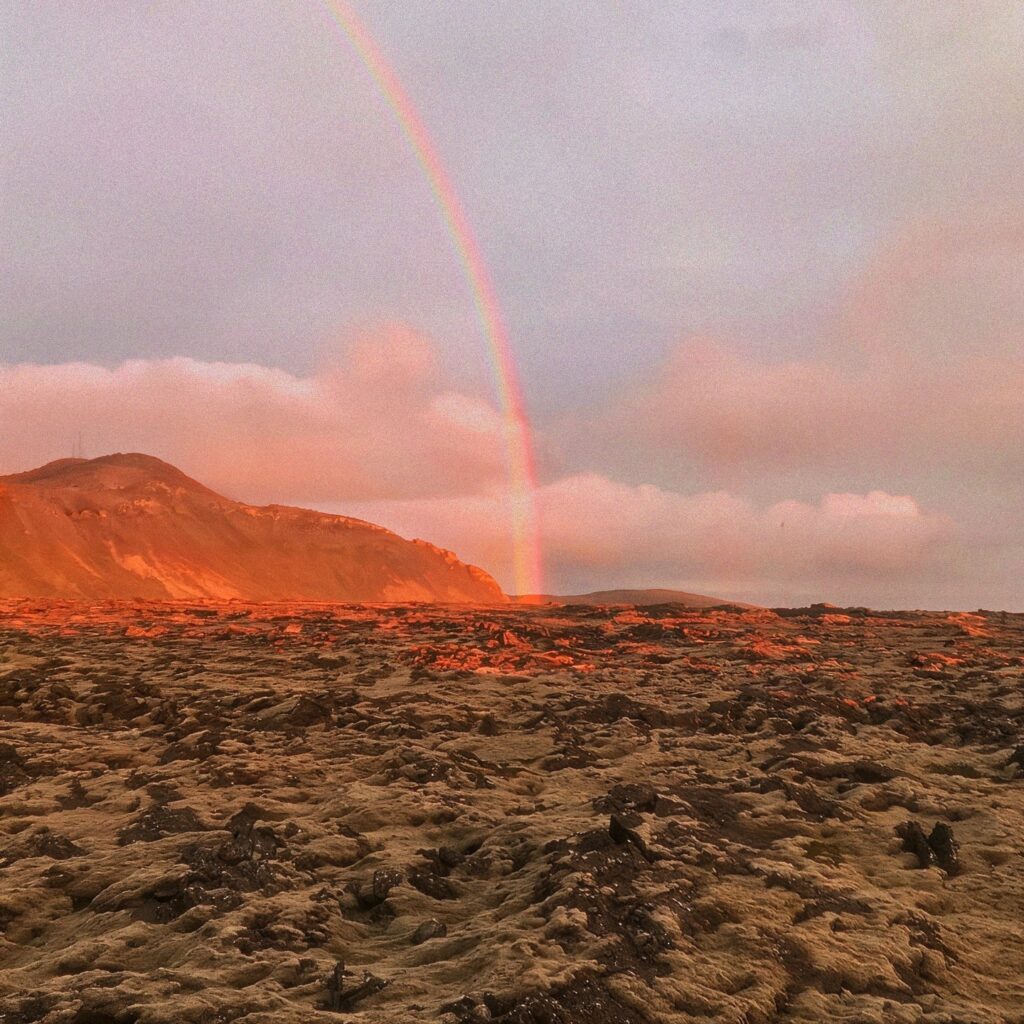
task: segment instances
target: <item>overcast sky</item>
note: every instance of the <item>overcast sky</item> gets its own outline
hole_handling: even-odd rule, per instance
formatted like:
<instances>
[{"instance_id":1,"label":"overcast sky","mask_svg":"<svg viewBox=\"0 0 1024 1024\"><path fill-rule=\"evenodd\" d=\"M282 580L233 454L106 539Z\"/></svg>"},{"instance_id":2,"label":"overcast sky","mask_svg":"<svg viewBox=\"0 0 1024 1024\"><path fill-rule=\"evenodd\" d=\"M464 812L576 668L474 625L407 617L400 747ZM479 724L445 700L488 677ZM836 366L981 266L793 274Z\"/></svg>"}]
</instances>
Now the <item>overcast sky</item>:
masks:
<instances>
[{"instance_id":1,"label":"overcast sky","mask_svg":"<svg viewBox=\"0 0 1024 1024\"><path fill-rule=\"evenodd\" d=\"M360 0L354 7L401 79L441 154L480 242L504 310L537 439L548 588L561 591L623 585L677 586L756 601L1024 607L1024 7L1014 0L699 2ZM500 421L484 343L458 262L428 183L372 78L321 2L0 2L2 117L0 232L7 258L0 282L0 473L65 455L80 428L89 454L138 448L166 458L235 498L308 504L367 516L480 561L511 588Z\"/></svg>"}]
</instances>

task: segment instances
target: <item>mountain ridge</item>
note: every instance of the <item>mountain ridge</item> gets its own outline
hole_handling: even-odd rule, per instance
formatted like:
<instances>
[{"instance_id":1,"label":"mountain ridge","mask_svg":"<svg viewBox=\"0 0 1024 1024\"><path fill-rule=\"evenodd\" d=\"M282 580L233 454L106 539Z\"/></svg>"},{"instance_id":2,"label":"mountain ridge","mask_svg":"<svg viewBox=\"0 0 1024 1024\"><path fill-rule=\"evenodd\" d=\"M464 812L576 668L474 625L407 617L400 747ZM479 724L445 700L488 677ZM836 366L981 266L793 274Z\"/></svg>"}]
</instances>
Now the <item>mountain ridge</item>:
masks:
<instances>
[{"instance_id":1,"label":"mountain ridge","mask_svg":"<svg viewBox=\"0 0 1024 1024\"><path fill-rule=\"evenodd\" d=\"M486 571L463 562L453 553L423 540L407 540L383 527L359 519L279 504L256 506L226 498L162 460L142 453L118 453L91 459L60 459L35 469L0 477L0 597L39 597L248 600L255 601L319 600L364 603L403 601L503 603L508 599Z\"/></svg>"},{"instance_id":2,"label":"mountain ridge","mask_svg":"<svg viewBox=\"0 0 1024 1024\"><path fill-rule=\"evenodd\" d=\"M646 606L664 604L677 604L688 608L699 609L726 606L751 609L757 606L725 599L664 588L620 588L573 595L558 595L546 594L517 596L513 599L517 604L594 605L617 605Z\"/></svg>"}]
</instances>

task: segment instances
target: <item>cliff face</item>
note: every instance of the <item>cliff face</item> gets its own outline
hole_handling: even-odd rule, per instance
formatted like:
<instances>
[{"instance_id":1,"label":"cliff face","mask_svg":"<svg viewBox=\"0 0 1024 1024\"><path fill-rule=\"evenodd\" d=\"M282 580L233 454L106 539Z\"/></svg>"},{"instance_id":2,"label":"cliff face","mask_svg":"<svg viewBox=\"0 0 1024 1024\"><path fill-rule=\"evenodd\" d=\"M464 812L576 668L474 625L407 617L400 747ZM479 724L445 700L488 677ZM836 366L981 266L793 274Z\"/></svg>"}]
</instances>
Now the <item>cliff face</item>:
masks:
<instances>
[{"instance_id":1,"label":"cliff face","mask_svg":"<svg viewBox=\"0 0 1024 1024\"><path fill-rule=\"evenodd\" d=\"M143 454L117 454L90 460L65 459L26 473L0 477L0 597L122 598L372 602L413 601L490 603L507 601L498 584L483 570L463 563L452 553L421 541L408 541L383 528L355 519L284 506L255 507L223 498L162 461Z\"/></svg>"}]
</instances>

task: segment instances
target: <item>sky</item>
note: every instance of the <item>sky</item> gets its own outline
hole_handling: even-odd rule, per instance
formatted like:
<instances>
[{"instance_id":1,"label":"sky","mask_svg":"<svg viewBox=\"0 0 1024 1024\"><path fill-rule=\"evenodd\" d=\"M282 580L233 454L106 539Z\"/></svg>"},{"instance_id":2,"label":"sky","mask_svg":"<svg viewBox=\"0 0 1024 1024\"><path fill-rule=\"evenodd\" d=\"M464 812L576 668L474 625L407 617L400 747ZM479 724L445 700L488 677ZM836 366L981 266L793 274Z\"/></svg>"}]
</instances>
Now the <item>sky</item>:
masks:
<instances>
[{"instance_id":1,"label":"sky","mask_svg":"<svg viewBox=\"0 0 1024 1024\"><path fill-rule=\"evenodd\" d=\"M667 586L760 603L1024 609L1024 21L1016 0L901 4L860 0L618 2L355 0L353 6L417 108L465 209L503 309L534 438L545 589L563 593L620 586ZM514 588L505 433L493 368L465 277L431 187L372 75L320 0L66 4L49 0L2 0L4 144L0 149L0 239L8 256L0 284L0 474L69 455L79 433L88 456L137 449L163 458L241 501L295 503L359 516L454 549Z\"/></svg>"}]
</instances>

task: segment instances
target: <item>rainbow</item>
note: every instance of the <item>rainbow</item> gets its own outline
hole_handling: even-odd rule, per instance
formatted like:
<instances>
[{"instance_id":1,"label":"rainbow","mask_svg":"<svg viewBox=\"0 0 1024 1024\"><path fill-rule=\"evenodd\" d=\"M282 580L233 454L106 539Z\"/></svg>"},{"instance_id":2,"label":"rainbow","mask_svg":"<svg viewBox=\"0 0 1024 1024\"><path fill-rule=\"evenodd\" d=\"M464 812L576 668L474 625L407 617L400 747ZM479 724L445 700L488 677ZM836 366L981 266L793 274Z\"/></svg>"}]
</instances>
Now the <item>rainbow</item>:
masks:
<instances>
[{"instance_id":1,"label":"rainbow","mask_svg":"<svg viewBox=\"0 0 1024 1024\"><path fill-rule=\"evenodd\" d=\"M404 87L375 42L346 0L323 0L333 23L340 28L367 68L391 110L427 178L461 264L491 358L502 416L505 424L505 443L508 468L515 587L518 594L540 594L543 590L542 558L535 496L536 478L532 440L507 329L488 269L452 181L426 129Z\"/></svg>"}]
</instances>

